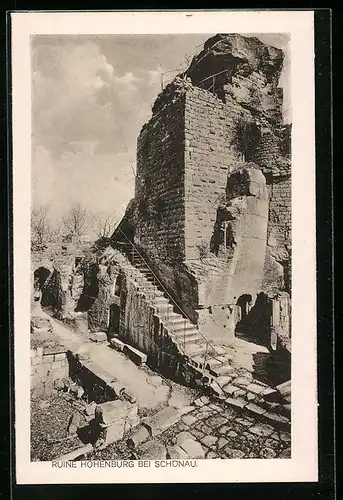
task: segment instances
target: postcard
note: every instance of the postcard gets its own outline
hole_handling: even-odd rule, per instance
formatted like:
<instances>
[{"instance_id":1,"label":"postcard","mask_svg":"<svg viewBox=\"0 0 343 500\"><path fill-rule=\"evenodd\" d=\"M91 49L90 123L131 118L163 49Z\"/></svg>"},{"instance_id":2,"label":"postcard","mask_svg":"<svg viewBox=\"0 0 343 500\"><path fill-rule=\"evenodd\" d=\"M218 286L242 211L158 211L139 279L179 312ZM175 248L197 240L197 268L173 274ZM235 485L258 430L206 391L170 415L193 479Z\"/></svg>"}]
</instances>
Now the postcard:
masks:
<instances>
[{"instance_id":1,"label":"postcard","mask_svg":"<svg viewBox=\"0 0 343 500\"><path fill-rule=\"evenodd\" d=\"M12 31L14 303L16 480L20 484L97 483L317 482L316 284L314 85L314 11L260 11L12 12Z\"/></svg>"}]
</instances>

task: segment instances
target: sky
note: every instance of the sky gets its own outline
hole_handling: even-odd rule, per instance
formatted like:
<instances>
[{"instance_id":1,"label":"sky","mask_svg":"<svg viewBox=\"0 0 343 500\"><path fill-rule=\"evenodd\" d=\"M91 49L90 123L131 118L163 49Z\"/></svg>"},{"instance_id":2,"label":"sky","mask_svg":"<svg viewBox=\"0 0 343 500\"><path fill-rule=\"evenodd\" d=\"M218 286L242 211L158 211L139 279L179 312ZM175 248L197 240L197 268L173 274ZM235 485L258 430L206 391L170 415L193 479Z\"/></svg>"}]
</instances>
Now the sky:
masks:
<instances>
[{"instance_id":1,"label":"sky","mask_svg":"<svg viewBox=\"0 0 343 500\"><path fill-rule=\"evenodd\" d=\"M174 70L163 77L168 82L182 69L186 69L193 55L201 51L203 44L212 34L193 35L36 35L31 40L32 92L32 188L34 205L49 204L51 217L57 221L72 203L80 203L91 211L114 213L125 205L134 193L134 175L137 137L143 124L149 120L153 103L161 89L161 73ZM262 41L284 50L285 62L279 85L284 88L284 122L290 122L289 87L286 83L289 77L289 59L287 35L256 35Z\"/></svg>"}]
</instances>

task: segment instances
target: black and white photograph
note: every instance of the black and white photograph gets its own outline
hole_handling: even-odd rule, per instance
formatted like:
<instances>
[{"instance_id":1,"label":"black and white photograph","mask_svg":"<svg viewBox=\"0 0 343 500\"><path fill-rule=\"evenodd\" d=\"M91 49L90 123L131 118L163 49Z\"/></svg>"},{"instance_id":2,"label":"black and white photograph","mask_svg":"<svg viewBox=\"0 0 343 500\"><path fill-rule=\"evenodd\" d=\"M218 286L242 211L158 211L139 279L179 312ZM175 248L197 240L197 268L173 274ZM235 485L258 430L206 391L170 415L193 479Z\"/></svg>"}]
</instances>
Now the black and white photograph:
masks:
<instances>
[{"instance_id":1,"label":"black and white photograph","mask_svg":"<svg viewBox=\"0 0 343 500\"><path fill-rule=\"evenodd\" d=\"M214 31L194 33L30 33L31 123L30 146L30 290L30 329L29 462L49 462L51 471L82 466L91 475L96 463L119 470L154 461L156 468L187 468L191 475L201 461L254 460L292 460L293 441L292 300L294 290L292 256L293 236L293 130L291 32L261 32Z\"/></svg>"}]
</instances>

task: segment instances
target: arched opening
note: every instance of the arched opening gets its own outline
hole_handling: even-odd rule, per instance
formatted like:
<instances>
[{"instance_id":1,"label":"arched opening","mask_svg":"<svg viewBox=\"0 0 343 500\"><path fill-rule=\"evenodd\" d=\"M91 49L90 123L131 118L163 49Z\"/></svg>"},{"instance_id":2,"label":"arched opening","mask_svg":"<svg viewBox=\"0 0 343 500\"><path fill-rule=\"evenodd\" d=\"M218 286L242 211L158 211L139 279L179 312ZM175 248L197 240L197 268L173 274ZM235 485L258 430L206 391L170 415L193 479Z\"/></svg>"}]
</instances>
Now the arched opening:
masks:
<instances>
[{"instance_id":1,"label":"arched opening","mask_svg":"<svg viewBox=\"0 0 343 500\"><path fill-rule=\"evenodd\" d=\"M119 274L116 279L114 287L114 296L120 297L122 285L122 276Z\"/></svg>"},{"instance_id":2,"label":"arched opening","mask_svg":"<svg viewBox=\"0 0 343 500\"><path fill-rule=\"evenodd\" d=\"M111 304L109 308L108 317L108 332L110 336L117 335L119 334L120 314L120 310L119 306L115 304Z\"/></svg>"},{"instance_id":3,"label":"arched opening","mask_svg":"<svg viewBox=\"0 0 343 500\"><path fill-rule=\"evenodd\" d=\"M39 302L42 296L42 293L44 289L44 287L50 275L50 270L45 267L41 266L34 271L34 300L35 302Z\"/></svg>"}]
</instances>

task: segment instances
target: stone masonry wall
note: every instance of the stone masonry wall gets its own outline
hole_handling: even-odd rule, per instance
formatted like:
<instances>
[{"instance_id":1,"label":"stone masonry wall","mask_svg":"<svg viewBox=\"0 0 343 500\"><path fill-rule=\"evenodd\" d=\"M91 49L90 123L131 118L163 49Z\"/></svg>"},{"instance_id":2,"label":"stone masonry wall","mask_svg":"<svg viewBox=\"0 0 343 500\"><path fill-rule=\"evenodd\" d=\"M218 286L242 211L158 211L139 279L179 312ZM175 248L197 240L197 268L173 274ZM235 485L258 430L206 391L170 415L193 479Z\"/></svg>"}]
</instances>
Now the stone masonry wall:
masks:
<instances>
[{"instance_id":1,"label":"stone masonry wall","mask_svg":"<svg viewBox=\"0 0 343 500\"><path fill-rule=\"evenodd\" d=\"M69 366L66 352L55 351L44 352L43 348L39 348L35 349L31 349L31 393L33 398L51 394L55 389L60 380L69 376Z\"/></svg>"},{"instance_id":2,"label":"stone masonry wall","mask_svg":"<svg viewBox=\"0 0 343 500\"><path fill-rule=\"evenodd\" d=\"M164 94L164 101L155 105L152 118L143 128L138 139L137 154L137 170L135 194L137 219L136 223L135 242L144 248L147 254L158 259L170 261L180 260L184 259L184 101L183 96L171 91L169 96L168 88Z\"/></svg>"},{"instance_id":3,"label":"stone masonry wall","mask_svg":"<svg viewBox=\"0 0 343 500\"><path fill-rule=\"evenodd\" d=\"M228 174L242 157L235 140L235 134L237 117L244 116L244 111L237 105L227 105L209 92L189 85L186 92L185 107L185 210L186 214L185 229L185 259L200 259L209 249L209 244L213 231L218 204L225 193Z\"/></svg>"}]
</instances>

